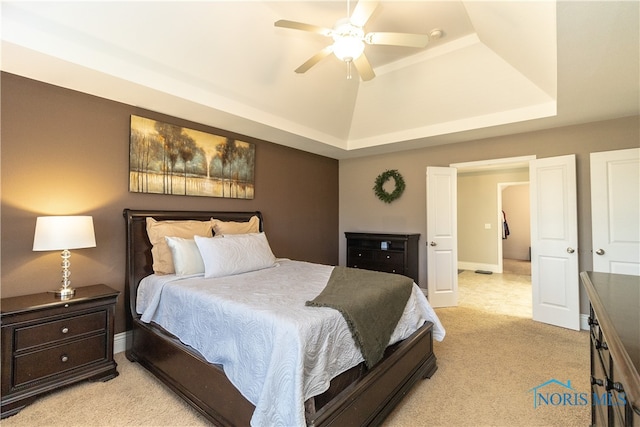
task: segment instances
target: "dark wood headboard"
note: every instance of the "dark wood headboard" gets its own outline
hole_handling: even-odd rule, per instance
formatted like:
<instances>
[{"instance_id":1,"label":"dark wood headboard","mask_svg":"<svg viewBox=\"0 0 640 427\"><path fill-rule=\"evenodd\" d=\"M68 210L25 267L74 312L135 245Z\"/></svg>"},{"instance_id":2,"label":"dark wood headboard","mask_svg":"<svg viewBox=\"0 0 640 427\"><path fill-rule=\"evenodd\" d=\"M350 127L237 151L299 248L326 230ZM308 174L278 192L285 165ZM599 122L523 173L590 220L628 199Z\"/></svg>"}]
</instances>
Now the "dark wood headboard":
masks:
<instances>
[{"instance_id":1,"label":"dark wood headboard","mask_svg":"<svg viewBox=\"0 0 640 427\"><path fill-rule=\"evenodd\" d=\"M126 264L125 287L125 303L129 310L127 317L127 327L130 328L131 319L138 316L135 305L138 285L143 278L153 273L152 265L151 246L146 229L146 218L151 217L158 221L169 220L193 220L206 221L212 218L227 221L246 222L253 216L258 216L260 220L260 231L263 231L263 219L260 211L234 212L198 211L137 210L125 209L123 213L126 223Z\"/></svg>"}]
</instances>

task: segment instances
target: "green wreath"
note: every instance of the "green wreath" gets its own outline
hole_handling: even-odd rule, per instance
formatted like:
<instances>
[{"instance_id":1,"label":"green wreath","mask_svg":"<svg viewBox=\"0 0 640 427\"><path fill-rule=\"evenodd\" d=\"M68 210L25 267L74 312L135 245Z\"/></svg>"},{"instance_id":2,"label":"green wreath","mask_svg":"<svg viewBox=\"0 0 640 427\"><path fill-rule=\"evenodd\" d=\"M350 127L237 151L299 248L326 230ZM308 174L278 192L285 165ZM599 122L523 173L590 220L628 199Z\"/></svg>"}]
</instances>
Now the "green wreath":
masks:
<instances>
[{"instance_id":1,"label":"green wreath","mask_svg":"<svg viewBox=\"0 0 640 427\"><path fill-rule=\"evenodd\" d=\"M392 170L388 170L382 173L376 178L374 187L373 188L376 196L382 201L386 203L390 203L401 196L405 188L405 183L400 173L396 169ZM383 185L391 178L393 178L395 182L395 188L393 192L389 193L383 189Z\"/></svg>"}]
</instances>

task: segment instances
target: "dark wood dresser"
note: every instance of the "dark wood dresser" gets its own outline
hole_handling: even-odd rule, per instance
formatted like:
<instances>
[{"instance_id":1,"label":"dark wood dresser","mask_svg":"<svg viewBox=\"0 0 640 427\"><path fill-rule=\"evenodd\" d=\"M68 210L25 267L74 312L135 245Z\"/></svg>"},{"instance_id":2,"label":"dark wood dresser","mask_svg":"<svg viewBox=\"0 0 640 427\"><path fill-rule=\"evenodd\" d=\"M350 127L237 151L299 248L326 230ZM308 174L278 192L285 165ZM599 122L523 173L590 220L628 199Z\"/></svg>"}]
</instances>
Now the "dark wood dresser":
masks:
<instances>
[{"instance_id":1,"label":"dark wood dresser","mask_svg":"<svg viewBox=\"0 0 640 427\"><path fill-rule=\"evenodd\" d=\"M351 267L400 274L410 277L418 285L418 243L420 234L390 234L345 232L347 243L347 267Z\"/></svg>"},{"instance_id":2,"label":"dark wood dresser","mask_svg":"<svg viewBox=\"0 0 640 427\"><path fill-rule=\"evenodd\" d=\"M640 277L636 276L590 272L583 272L580 276L590 301L591 367L592 426L640 426Z\"/></svg>"},{"instance_id":3,"label":"dark wood dresser","mask_svg":"<svg viewBox=\"0 0 640 427\"><path fill-rule=\"evenodd\" d=\"M105 381L118 375L113 355L115 305L119 293L104 284L77 288L75 296L67 300L61 300L50 293L43 293L2 299L0 303L1 317L1 418L15 414L41 394L87 379Z\"/></svg>"}]
</instances>

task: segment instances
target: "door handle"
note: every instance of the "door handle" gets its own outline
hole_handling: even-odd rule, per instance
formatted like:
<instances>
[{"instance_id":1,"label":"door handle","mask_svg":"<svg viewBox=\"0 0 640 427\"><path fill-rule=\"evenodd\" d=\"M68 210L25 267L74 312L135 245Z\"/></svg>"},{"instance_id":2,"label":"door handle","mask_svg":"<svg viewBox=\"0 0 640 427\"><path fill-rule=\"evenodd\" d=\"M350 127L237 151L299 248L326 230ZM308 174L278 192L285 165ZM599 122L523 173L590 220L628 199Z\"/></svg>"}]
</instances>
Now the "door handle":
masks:
<instances>
[{"instance_id":1,"label":"door handle","mask_svg":"<svg viewBox=\"0 0 640 427\"><path fill-rule=\"evenodd\" d=\"M603 249L599 249L595 251L597 255L604 255L605 251Z\"/></svg>"},{"instance_id":2,"label":"door handle","mask_svg":"<svg viewBox=\"0 0 640 427\"><path fill-rule=\"evenodd\" d=\"M437 243L433 241L431 243L430 241L430 246L437 246Z\"/></svg>"},{"instance_id":3,"label":"door handle","mask_svg":"<svg viewBox=\"0 0 640 427\"><path fill-rule=\"evenodd\" d=\"M575 252L575 249L574 249L570 247L568 247L566 251L567 251L567 253L571 254Z\"/></svg>"}]
</instances>

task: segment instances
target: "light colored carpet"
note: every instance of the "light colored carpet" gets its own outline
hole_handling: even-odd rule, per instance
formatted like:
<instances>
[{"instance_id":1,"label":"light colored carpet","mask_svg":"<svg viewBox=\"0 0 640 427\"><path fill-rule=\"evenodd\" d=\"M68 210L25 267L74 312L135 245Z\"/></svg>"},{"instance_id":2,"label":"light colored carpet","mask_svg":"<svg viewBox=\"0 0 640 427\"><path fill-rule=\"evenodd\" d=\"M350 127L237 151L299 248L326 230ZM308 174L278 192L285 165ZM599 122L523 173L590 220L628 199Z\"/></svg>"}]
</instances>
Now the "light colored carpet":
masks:
<instances>
[{"instance_id":1,"label":"light colored carpet","mask_svg":"<svg viewBox=\"0 0 640 427\"><path fill-rule=\"evenodd\" d=\"M589 333L571 331L531 321L530 284L518 275L505 274L485 276L466 271L459 275L460 291L460 307L436 310L448 332L445 341L434 344L439 368L432 378L418 383L385 422L384 427L447 426L585 426L589 424L590 408L586 406L534 407L531 389L552 378L564 382L570 380L573 388L581 392L589 392ZM202 426L210 424L138 365L127 361L122 352L116 355L120 376L105 383L82 383L43 397L14 416L1 421L2 426Z\"/></svg>"},{"instance_id":2,"label":"light colored carpet","mask_svg":"<svg viewBox=\"0 0 640 427\"><path fill-rule=\"evenodd\" d=\"M589 336L587 331L576 332L532 321L530 276L510 273L485 275L463 270L459 275L459 307L436 310L447 331L445 341L433 344L440 368L432 378L418 384L384 423L386 427L441 426L588 426L590 422L590 406L535 406L531 389L551 379L563 382L571 381L571 386L578 392L590 393ZM564 392L553 388L550 392Z\"/></svg>"}]
</instances>

